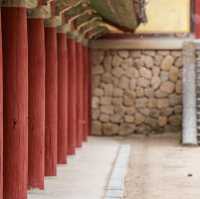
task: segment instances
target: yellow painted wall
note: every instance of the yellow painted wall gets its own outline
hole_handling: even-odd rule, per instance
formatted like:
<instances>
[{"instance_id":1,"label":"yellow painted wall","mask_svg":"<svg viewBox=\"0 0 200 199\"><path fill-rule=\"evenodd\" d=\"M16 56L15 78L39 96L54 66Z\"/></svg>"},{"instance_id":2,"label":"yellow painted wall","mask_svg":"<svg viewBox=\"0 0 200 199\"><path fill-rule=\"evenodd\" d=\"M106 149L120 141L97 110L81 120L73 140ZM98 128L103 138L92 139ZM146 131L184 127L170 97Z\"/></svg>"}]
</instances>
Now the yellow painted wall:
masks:
<instances>
[{"instance_id":1,"label":"yellow painted wall","mask_svg":"<svg viewBox=\"0 0 200 199\"><path fill-rule=\"evenodd\" d=\"M144 25L142 24L137 30L138 33L175 33L173 32L180 33L185 33L190 32L190 0L148 0L147 9L148 23Z\"/></svg>"}]
</instances>

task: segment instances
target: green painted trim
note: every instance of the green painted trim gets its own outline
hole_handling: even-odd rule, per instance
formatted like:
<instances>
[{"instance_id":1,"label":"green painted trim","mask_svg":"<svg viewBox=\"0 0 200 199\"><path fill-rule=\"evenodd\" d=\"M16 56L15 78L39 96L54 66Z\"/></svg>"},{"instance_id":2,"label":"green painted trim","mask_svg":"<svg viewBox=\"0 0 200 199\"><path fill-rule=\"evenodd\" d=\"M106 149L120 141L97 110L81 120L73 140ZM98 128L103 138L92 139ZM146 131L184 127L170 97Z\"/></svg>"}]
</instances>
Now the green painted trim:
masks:
<instances>
[{"instance_id":1,"label":"green painted trim","mask_svg":"<svg viewBox=\"0 0 200 199\"><path fill-rule=\"evenodd\" d=\"M1 2L1 6L4 7L21 7L32 8L36 8L38 4L38 0L2 0Z\"/></svg>"},{"instance_id":2,"label":"green painted trim","mask_svg":"<svg viewBox=\"0 0 200 199\"><path fill-rule=\"evenodd\" d=\"M62 25L62 20L61 16L55 16L51 18L45 20L45 26L48 27L58 27Z\"/></svg>"},{"instance_id":3,"label":"green painted trim","mask_svg":"<svg viewBox=\"0 0 200 199\"><path fill-rule=\"evenodd\" d=\"M65 25L58 26L57 31L57 32L64 33L68 33L72 31L72 28L70 24L63 24Z\"/></svg>"},{"instance_id":4,"label":"green painted trim","mask_svg":"<svg viewBox=\"0 0 200 199\"><path fill-rule=\"evenodd\" d=\"M135 30L139 23L137 19L136 12L134 5L134 1L132 0L117 0L119 1L113 0L90 0L91 4L92 7L97 10L98 14L99 12L103 18L111 23L116 25L116 26L131 30L131 31Z\"/></svg>"},{"instance_id":5,"label":"green painted trim","mask_svg":"<svg viewBox=\"0 0 200 199\"><path fill-rule=\"evenodd\" d=\"M50 5L44 6L44 5L37 8L31 9L28 10L28 17L31 18L39 18L46 19L51 17L51 10Z\"/></svg>"}]
</instances>

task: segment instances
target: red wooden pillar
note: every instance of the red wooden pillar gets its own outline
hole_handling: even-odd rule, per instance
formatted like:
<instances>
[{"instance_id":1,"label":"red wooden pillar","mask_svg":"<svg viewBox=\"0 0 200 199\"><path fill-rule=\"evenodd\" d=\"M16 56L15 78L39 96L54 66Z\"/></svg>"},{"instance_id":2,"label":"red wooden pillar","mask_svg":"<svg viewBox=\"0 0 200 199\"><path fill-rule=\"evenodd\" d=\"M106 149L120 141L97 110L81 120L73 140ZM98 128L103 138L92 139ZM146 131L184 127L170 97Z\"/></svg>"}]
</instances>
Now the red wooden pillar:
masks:
<instances>
[{"instance_id":1,"label":"red wooden pillar","mask_svg":"<svg viewBox=\"0 0 200 199\"><path fill-rule=\"evenodd\" d=\"M90 59L89 54L90 50L89 50L88 46L85 46L85 62L87 69L87 93L88 91L87 96L87 107L88 105L87 111L87 115L88 113L87 118L88 122L87 123L87 135L91 135L91 133L92 113L91 103L92 97L92 70L90 65L90 61L89 61Z\"/></svg>"},{"instance_id":2,"label":"red wooden pillar","mask_svg":"<svg viewBox=\"0 0 200 199\"><path fill-rule=\"evenodd\" d=\"M8 4L10 6L3 5L2 12L2 22L3 44L3 57L4 71L3 75L4 81L4 158L3 162L4 182L4 199L27 199L27 187L28 155L28 50L27 27L27 9L20 4L19 8L17 4L13 5ZM7 1L3 2L7 4Z\"/></svg>"},{"instance_id":3,"label":"red wooden pillar","mask_svg":"<svg viewBox=\"0 0 200 199\"><path fill-rule=\"evenodd\" d=\"M84 127L85 123L84 118L84 70L83 57L82 44L79 42L77 42L77 62L78 60L77 67L78 67L77 71L78 79L77 77L78 83L78 90L77 88L78 94L78 142L79 146L82 146L82 143L84 135Z\"/></svg>"},{"instance_id":4,"label":"red wooden pillar","mask_svg":"<svg viewBox=\"0 0 200 199\"><path fill-rule=\"evenodd\" d=\"M30 188L35 188L44 189L44 175L45 141L45 48L44 25L44 20L41 18L28 18L28 27L29 61L29 154L28 161L29 159L28 176L28 180L29 180L28 184Z\"/></svg>"},{"instance_id":5,"label":"red wooden pillar","mask_svg":"<svg viewBox=\"0 0 200 199\"><path fill-rule=\"evenodd\" d=\"M79 132L79 115L80 117L79 108L79 70L80 58L78 54L79 48L78 43L76 39L76 37L74 40L76 48L75 53L75 58L76 56L75 62L75 66L76 70L75 77L74 82L75 80L75 102L74 107L75 105L74 109L75 113L75 124L76 140L76 147L80 148L81 146L81 142Z\"/></svg>"},{"instance_id":6,"label":"red wooden pillar","mask_svg":"<svg viewBox=\"0 0 200 199\"><path fill-rule=\"evenodd\" d=\"M67 63L65 64L67 64L66 68L67 66L66 73L67 71L66 78L66 82L67 82L65 86L66 91L67 105L67 122L66 120L67 124L67 134L66 141L67 139L66 146L67 144L66 151L66 156L68 156L69 144L69 137L70 131L69 116L69 95L70 97L69 93L70 95L69 90L69 53L68 38L66 33L66 51Z\"/></svg>"},{"instance_id":7,"label":"red wooden pillar","mask_svg":"<svg viewBox=\"0 0 200 199\"><path fill-rule=\"evenodd\" d=\"M196 38L200 38L200 0L195 0L195 30Z\"/></svg>"},{"instance_id":8,"label":"red wooden pillar","mask_svg":"<svg viewBox=\"0 0 200 199\"><path fill-rule=\"evenodd\" d=\"M89 132L89 92L90 94L89 87L89 71L87 61L87 51L86 53L87 47L85 46L83 46L84 58L83 57L84 67L84 75L85 75L84 79L84 83L85 87L84 88L85 92L85 96L84 100L85 104L85 129L84 140L87 141L87 139Z\"/></svg>"},{"instance_id":9,"label":"red wooden pillar","mask_svg":"<svg viewBox=\"0 0 200 199\"><path fill-rule=\"evenodd\" d=\"M68 143L68 154L71 155L75 154L76 140L76 86L76 61L75 63L76 57L76 45L73 39L69 38L68 37L67 43L68 41L68 53L69 77L69 99L68 110L69 108L68 114L69 112L68 118L69 124Z\"/></svg>"},{"instance_id":10,"label":"red wooden pillar","mask_svg":"<svg viewBox=\"0 0 200 199\"><path fill-rule=\"evenodd\" d=\"M76 142L76 147L80 148L81 146L81 144L79 132L79 115L80 117L79 108L79 68L80 58L78 54L78 47L79 49L78 45L78 41L77 43L76 39L73 39L75 43L75 58L74 62L75 61L74 65L76 73L75 71L74 75L75 91L74 103L75 119L75 123L74 128L75 126Z\"/></svg>"},{"instance_id":11,"label":"red wooden pillar","mask_svg":"<svg viewBox=\"0 0 200 199\"><path fill-rule=\"evenodd\" d=\"M67 89L68 83L68 79L67 74L68 76L67 57L67 51L66 34L61 32L60 31L57 35L58 45L58 164L62 164L66 163L66 153L68 145L68 121L67 123L68 117L68 113L67 115L68 107Z\"/></svg>"},{"instance_id":12,"label":"red wooden pillar","mask_svg":"<svg viewBox=\"0 0 200 199\"><path fill-rule=\"evenodd\" d=\"M45 167L45 175L48 176L56 176L57 154L57 104L58 106L57 99L57 85L58 81L57 74L58 76L57 65L57 32L56 27L45 27L45 37L46 59L46 92L45 109L46 107L45 114Z\"/></svg>"},{"instance_id":13,"label":"red wooden pillar","mask_svg":"<svg viewBox=\"0 0 200 199\"><path fill-rule=\"evenodd\" d=\"M84 46L85 45L81 44L82 58L81 62L82 60L83 71L83 122L84 120L83 125L83 133L82 138L83 136L83 141L87 141L86 135L87 133L87 106L86 102L87 98L86 99L87 95L87 91L86 88L87 90L86 79L86 74L87 76L86 71L85 56L85 51Z\"/></svg>"},{"instance_id":14,"label":"red wooden pillar","mask_svg":"<svg viewBox=\"0 0 200 199\"><path fill-rule=\"evenodd\" d=\"M83 133L82 138L83 136L83 141L87 141L87 135L86 137L87 131L87 107L88 109L86 102L87 91L86 78L87 74L85 73L87 73L86 68L87 70L85 62L85 48L83 42L81 43L82 59L81 59L83 70L82 69L83 75L83 81L82 79L83 83Z\"/></svg>"},{"instance_id":15,"label":"red wooden pillar","mask_svg":"<svg viewBox=\"0 0 200 199\"><path fill-rule=\"evenodd\" d=\"M1 22L1 12L0 14L0 198L3 198L3 76L2 71L3 73L2 64L2 39Z\"/></svg>"}]
</instances>

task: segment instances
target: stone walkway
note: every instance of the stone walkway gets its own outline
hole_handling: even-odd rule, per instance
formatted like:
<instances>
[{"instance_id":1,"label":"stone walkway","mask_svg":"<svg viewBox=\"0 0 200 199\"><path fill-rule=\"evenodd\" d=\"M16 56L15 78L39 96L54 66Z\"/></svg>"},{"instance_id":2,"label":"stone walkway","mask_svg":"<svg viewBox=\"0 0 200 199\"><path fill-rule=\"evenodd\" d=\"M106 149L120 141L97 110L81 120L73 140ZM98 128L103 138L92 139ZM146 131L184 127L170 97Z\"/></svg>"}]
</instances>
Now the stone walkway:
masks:
<instances>
[{"instance_id":1,"label":"stone walkway","mask_svg":"<svg viewBox=\"0 0 200 199\"><path fill-rule=\"evenodd\" d=\"M196 147L183 147L178 144L179 140L177 136L172 135L158 136L159 135L147 137L143 136L134 136L130 138L127 142L132 145L131 159L129 165L129 170L128 174L126 178L126 199L200 199L200 148Z\"/></svg>"},{"instance_id":2,"label":"stone walkway","mask_svg":"<svg viewBox=\"0 0 200 199\"><path fill-rule=\"evenodd\" d=\"M101 199L104 194L104 189L106 185L109 175L118 151L119 146L119 142L114 139L106 138L98 138L92 137L79 151L78 149L76 156L70 157L69 160L68 165L58 167L58 176L51 178L47 178L45 182L46 187L44 191L31 191L29 195L28 199Z\"/></svg>"}]
</instances>

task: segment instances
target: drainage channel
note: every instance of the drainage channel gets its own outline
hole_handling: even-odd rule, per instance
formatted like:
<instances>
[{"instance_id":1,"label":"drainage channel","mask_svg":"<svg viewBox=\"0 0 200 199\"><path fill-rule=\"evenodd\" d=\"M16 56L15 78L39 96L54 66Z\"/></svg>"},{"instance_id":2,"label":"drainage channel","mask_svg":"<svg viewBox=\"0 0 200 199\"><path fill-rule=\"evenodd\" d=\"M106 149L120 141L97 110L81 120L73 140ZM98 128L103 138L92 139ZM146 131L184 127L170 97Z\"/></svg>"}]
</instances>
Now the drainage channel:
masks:
<instances>
[{"instance_id":1,"label":"drainage channel","mask_svg":"<svg viewBox=\"0 0 200 199\"><path fill-rule=\"evenodd\" d=\"M113 199L113 198L117 199L121 199L124 197L125 185L125 179L128 167L129 158L130 154L130 145L128 144L122 144L119 149L119 151L116 159L107 185L105 188L105 194L103 199Z\"/></svg>"}]
</instances>

